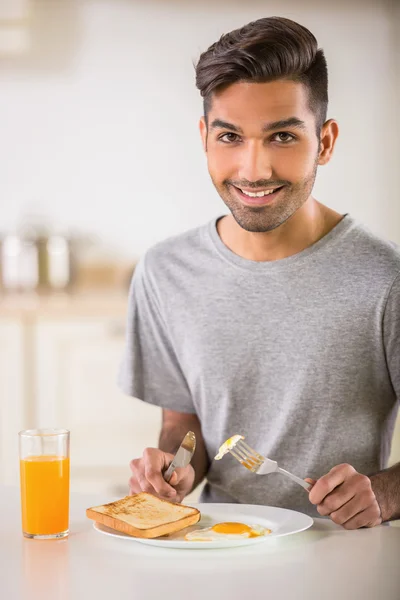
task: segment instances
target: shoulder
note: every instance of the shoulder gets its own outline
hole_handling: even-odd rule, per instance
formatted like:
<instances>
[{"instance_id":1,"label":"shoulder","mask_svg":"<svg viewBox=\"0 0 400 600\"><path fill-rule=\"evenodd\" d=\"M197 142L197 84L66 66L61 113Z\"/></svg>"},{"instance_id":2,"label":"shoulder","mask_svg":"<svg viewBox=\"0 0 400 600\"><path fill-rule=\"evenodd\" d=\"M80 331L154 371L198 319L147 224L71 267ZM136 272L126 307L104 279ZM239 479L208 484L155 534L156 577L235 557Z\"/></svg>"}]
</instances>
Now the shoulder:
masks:
<instances>
[{"instance_id":1,"label":"shoulder","mask_svg":"<svg viewBox=\"0 0 400 600\"><path fill-rule=\"evenodd\" d=\"M138 263L135 273L137 276L150 282L152 280L159 281L169 276L173 273L181 272L193 268L211 248L209 232L211 225L216 221L214 220L200 226L170 237L164 240L159 242L147 250Z\"/></svg>"},{"instance_id":2,"label":"shoulder","mask_svg":"<svg viewBox=\"0 0 400 600\"><path fill-rule=\"evenodd\" d=\"M379 277L394 281L400 272L400 248L396 243L386 240L370 230L367 226L353 220L353 225L349 230L346 242L348 255L353 257L359 266L363 267L371 276L375 275Z\"/></svg>"}]
</instances>

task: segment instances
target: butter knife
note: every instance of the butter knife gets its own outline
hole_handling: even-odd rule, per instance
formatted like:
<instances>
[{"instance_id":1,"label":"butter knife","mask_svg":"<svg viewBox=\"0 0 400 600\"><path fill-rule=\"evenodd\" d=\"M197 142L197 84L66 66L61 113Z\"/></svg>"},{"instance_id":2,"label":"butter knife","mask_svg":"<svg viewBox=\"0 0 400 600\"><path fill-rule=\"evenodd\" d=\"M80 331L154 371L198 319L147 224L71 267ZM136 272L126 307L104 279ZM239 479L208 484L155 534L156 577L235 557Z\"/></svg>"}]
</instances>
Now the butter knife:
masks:
<instances>
[{"instance_id":1,"label":"butter knife","mask_svg":"<svg viewBox=\"0 0 400 600\"><path fill-rule=\"evenodd\" d=\"M164 473L164 478L166 482L170 481L172 475L176 468L180 468L185 467L189 464L195 451L196 444L196 440L195 435L192 431L189 431L184 438L171 463L167 470Z\"/></svg>"}]
</instances>

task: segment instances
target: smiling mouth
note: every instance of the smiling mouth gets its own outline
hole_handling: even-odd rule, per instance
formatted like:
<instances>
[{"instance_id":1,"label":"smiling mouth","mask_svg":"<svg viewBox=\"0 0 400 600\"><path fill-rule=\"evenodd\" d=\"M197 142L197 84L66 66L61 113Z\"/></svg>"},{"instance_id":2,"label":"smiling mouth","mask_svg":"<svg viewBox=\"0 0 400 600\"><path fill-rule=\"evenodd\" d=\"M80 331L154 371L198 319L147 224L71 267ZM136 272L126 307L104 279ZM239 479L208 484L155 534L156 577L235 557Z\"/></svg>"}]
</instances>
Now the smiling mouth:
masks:
<instances>
[{"instance_id":1,"label":"smiling mouth","mask_svg":"<svg viewBox=\"0 0 400 600\"><path fill-rule=\"evenodd\" d=\"M240 198L245 204L256 205L263 205L268 204L274 200L275 198L283 188L284 186L277 187L268 189L253 190L243 189L231 184Z\"/></svg>"}]
</instances>

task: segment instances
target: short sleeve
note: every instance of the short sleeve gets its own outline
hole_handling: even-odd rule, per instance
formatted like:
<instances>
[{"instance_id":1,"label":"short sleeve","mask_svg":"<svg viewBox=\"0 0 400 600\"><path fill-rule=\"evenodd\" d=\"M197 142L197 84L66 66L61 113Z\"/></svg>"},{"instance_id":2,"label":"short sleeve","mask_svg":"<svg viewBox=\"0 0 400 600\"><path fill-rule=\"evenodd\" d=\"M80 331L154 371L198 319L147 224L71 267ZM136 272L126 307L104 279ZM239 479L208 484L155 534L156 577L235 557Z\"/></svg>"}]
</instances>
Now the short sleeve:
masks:
<instances>
[{"instance_id":1,"label":"short sleeve","mask_svg":"<svg viewBox=\"0 0 400 600\"><path fill-rule=\"evenodd\" d=\"M400 273L392 284L388 297L384 315L383 328L384 342L387 362L391 380L398 402L400 402Z\"/></svg>"},{"instance_id":2,"label":"short sleeve","mask_svg":"<svg viewBox=\"0 0 400 600\"><path fill-rule=\"evenodd\" d=\"M162 291L154 289L153 279L146 267L146 255L137 264L130 287L129 294L126 334L124 350L118 376L118 386L124 393L160 407L181 412L192 413L196 412L186 380L180 366L169 335L168 328L162 313Z\"/></svg>"}]
</instances>

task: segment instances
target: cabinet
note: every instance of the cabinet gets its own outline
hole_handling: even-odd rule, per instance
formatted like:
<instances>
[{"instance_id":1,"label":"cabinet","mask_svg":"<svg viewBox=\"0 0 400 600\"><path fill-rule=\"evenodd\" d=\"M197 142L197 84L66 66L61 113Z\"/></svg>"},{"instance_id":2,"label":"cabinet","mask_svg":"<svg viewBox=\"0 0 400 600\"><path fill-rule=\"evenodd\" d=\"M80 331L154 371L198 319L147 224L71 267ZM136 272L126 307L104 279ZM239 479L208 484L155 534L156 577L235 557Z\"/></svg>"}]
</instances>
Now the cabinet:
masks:
<instances>
[{"instance_id":1,"label":"cabinet","mask_svg":"<svg viewBox=\"0 0 400 600\"><path fill-rule=\"evenodd\" d=\"M71 481L75 489L90 491L106 484L110 492L126 493L129 476L129 459L140 456L145 446L156 446L161 423L161 409L147 405L139 400L124 396L116 387L116 378L123 350L125 324L122 318L75 318L60 322L39 318L34 326L36 389L35 427L65 427L71 431Z\"/></svg>"},{"instance_id":2,"label":"cabinet","mask_svg":"<svg viewBox=\"0 0 400 600\"><path fill-rule=\"evenodd\" d=\"M117 389L116 380L124 345L126 300L125 295L117 298L111 297L72 298L65 296L53 298L19 298L5 307L0 305L0 483L18 484L18 431L25 428L68 428L71 432L71 489L75 491L122 495L128 493L129 461L142 453L145 446L156 446L161 423L161 409L126 396Z\"/></svg>"},{"instance_id":3,"label":"cabinet","mask_svg":"<svg viewBox=\"0 0 400 600\"><path fill-rule=\"evenodd\" d=\"M0 482L10 484L15 482L15 478L18 473L18 431L28 425L27 413L28 409L25 399L25 382L22 375L25 369L25 362L24 327L18 319L0 319Z\"/></svg>"}]
</instances>

